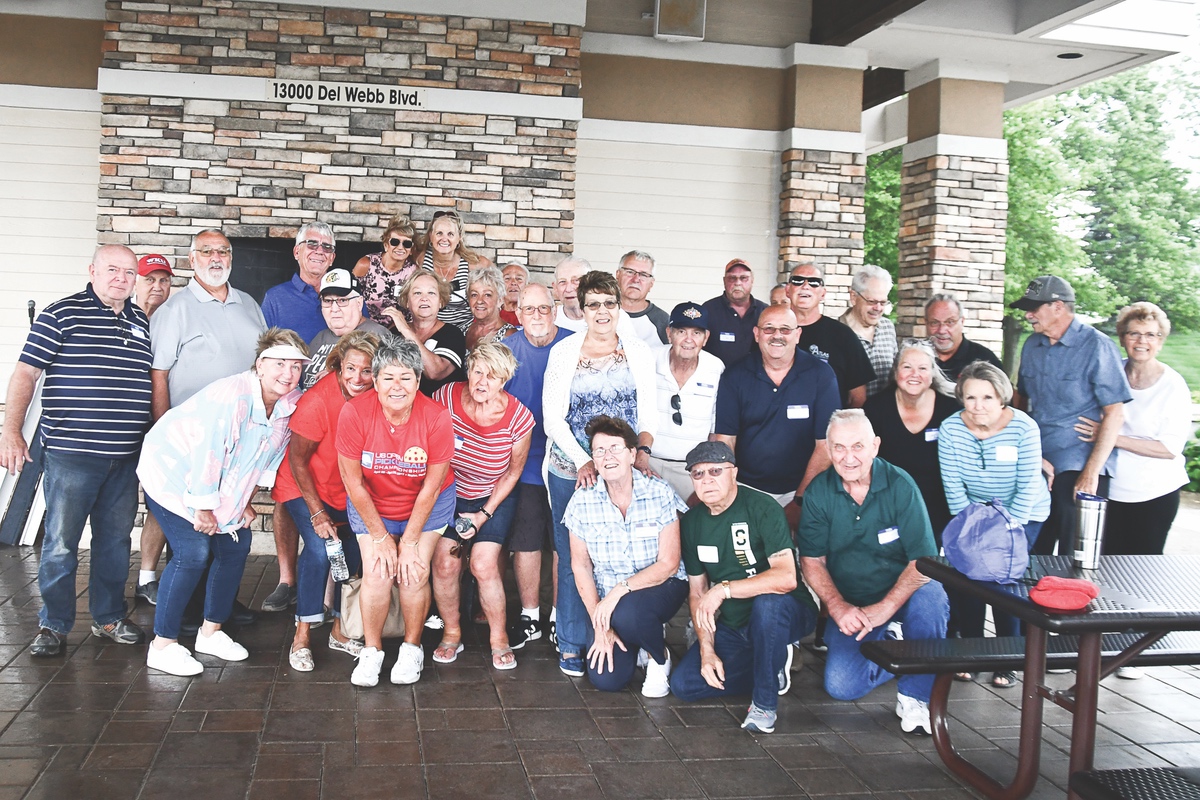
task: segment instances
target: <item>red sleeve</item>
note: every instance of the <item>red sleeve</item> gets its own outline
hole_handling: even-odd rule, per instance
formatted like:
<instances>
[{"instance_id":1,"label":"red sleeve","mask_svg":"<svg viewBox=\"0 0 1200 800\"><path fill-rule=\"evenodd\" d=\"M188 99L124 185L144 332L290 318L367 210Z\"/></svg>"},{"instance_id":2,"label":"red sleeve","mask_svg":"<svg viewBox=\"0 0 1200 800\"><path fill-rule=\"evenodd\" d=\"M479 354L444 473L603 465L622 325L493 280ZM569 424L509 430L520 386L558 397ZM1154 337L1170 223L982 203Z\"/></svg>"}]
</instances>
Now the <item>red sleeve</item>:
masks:
<instances>
[{"instance_id":1,"label":"red sleeve","mask_svg":"<svg viewBox=\"0 0 1200 800\"><path fill-rule=\"evenodd\" d=\"M512 441L516 442L522 439L532 431L536 424L536 421L531 411L518 400L512 397L512 401L516 404L512 425Z\"/></svg>"},{"instance_id":2,"label":"red sleeve","mask_svg":"<svg viewBox=\"0 0 1200 800\"><path fill-rule=\"evenodd\" d=\"M452 407L452 389L456 383L449 383L443 385L437 389L431 398L437 404L448 409Z\"/></svg>"},{"instance_id":3,"label":"red sleeve","mask_svg":"<svg viewBox=\"0 0 1200 800\"><path fill-rule=\"evenodd\" d=\"M339 454L357 461L361 458L365 441L365 432L362 420L354 403L347 403L340 412L335 445Z\"/></svg>"},{"instance_id":4,"label":"red sleeve","mask_svg":"<svg viewBox=\"0 0 1200 800\"><path fill-rule=\"evenodd\" d=\"M289 427L294 433L311 441L318 442L324 439L328 431L329 415L328 411L329 399L328 392L318 385L311 389L302 396L294 412L290 418Z\"/></svg>"},{"instance_id":5,"label":"red sleeve","mask_svg":"<svg viewBox=\"0 0 1200 800\"><path fill-rule=\"evenodd\" d=\"M449 411L439 406L432 405L427 409L428 417L428 440L427 447L429 464L448 463L454 454L454 437L452 421Z\"/></svg>"}]
</instances>

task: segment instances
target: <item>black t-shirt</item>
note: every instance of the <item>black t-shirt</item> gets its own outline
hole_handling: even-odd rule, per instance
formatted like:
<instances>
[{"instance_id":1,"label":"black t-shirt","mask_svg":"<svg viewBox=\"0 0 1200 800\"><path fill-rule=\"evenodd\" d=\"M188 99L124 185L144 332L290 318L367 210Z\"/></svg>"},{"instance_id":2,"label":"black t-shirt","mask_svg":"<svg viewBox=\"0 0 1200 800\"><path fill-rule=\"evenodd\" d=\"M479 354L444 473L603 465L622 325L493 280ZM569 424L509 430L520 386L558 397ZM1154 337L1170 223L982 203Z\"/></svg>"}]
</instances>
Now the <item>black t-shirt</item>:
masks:
<instances>
[{"instance_id":1,"label":"black t-shirt","mask_svg":"<svg viewBox=\"0 0 1200 800\"><path fill-rule=\"evenodd\" d=\"M875 371L857 335L846 325L830 317L822 315L816 322L803 327L799 346L811 354L827 362L837 377L841 407L847 407L849 390L862 386L875 379Z\"/></svg>"},{"instance_id":2,"label":"black t-shirt","mask_svg":"<svg viewBox=\"0 0 1200 800\"><path fill-rule=\"evenodd\" d=\"M958 376L965 367L976 361L986 361L1003 370L1002 363L992 350L981 344L972 341L964 337L958 349L950 359L937 362L944 375L952 382L957 382Z\"/></svg>"},{"instance_id":3,"label":"black t-shirt","mask_svg":"<svg viewBox=\"0 0 1200 800\"><path fill-rule=\"evenodd\" d=\"M446 377L436 380L423 373L419 387L421 393L431 397L442 386L453 382L466 380L465 363L467 349L465 335L455 324L446 323L425 341L425 347L453 364L454 368Z\"/></svg>"},{"instance_id":4,"label":"black t-shirt","mask_svg":"<svg viewBox=\"0 0 1200 800\"><path fill-rule=\"evenodd\" d=\"M893 385L867 400L863 408L881 442L878 456L904 470L914 479L925 503L939 548L941 533L952 516L949 511L940 474L937 433L942 421L962 408L955 398L936 394L932 417L920 432L913 434L908 430L900 415Z\"/></svg>"}]
</instances>

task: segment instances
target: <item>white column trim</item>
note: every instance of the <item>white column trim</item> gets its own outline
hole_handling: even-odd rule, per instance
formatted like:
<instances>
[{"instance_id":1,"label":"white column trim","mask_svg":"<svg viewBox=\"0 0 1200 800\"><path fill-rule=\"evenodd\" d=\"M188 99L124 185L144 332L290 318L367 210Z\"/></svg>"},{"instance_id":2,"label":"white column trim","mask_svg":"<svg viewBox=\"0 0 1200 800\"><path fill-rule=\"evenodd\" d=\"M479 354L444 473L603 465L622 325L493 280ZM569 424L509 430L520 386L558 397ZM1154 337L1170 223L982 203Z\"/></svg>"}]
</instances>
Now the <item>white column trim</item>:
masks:
<instances>
[{"instance_id":1,"label":"white column trim","mask_svg":"<svg viewBox=\"0 0 1200 800\"><path fill-rule=\"evenodd\" d=\"M938 155L996 159L1003 160L1007 158L1007 141L1002 138L979 137L943 134L938 134L904 145L903 158L905 163Z\"/></svg>"},{"instance_id":2,"label":"white column trim","mask_svg":"<svg viewBox=\"0 0 1200 800\"><path fill-rule=\"evenodd\" d=\"M782 149L830 150L840 152L861 153L865 151L865 135L860 132L836 131L802 128L792 128L781 133Z\"/></svg>"},{"instance_id":3,"label":"white column trim","mask_svg":"<svg viewBox=\"0 0 1200 800\"><path fill-rule=\"evenodd\" d=\"M267 102L268 78L100 68L98 76L98 89L101 94L213 99L217 100ZM582 98L557 97L500 92L434 88L422 88L428 102L424 110L443 112L535 117L550 119L579 120L584 115Z\"/></svg>"},{"instance_id":4,"label":"white column trim","mask_svg":"<svg viewBox=\"0 0 1200 800\"><path fill-rule=\"evenodd\" d=\"M101 99L99 91L92 89L64 88L14 84L0 84L0 106L52 110L97 112L101 111Z\"/></svg>"},{"instance_id":5,"label":"white column trim","mask_svg":"<svg viewBox=\"0 0 1200 800\"><path fill-rule=\"evenodd\" d=\"M776 131L707 126L611 120L586 118L579 123L578 138L609 141L676 145L780 152L790 149L823 150L862 153L866 138L860 133L798 128Z\"/></svg>"}]
</instances>

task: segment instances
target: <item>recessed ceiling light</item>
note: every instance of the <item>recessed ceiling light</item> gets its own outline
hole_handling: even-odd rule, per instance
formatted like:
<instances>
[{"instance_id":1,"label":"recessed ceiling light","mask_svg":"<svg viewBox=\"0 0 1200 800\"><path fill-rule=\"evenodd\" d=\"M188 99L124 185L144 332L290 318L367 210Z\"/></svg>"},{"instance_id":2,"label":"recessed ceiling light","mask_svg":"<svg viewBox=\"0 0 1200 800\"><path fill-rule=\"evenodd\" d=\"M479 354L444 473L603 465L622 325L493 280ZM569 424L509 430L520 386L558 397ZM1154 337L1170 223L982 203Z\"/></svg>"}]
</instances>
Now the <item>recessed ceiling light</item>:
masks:
<instances>
[{"instance_id":1,"label":"recessed ceiling light","mask_svg":"<svg viewBox=\"0 0 1200 800\"><path fill-rule=\"evenodd\" d=\"M1084 54L1077 52L1065 52L1057 54L1057 58L1065 60L1073 60L1082 58Z\"/></svg>"}]
</instances>

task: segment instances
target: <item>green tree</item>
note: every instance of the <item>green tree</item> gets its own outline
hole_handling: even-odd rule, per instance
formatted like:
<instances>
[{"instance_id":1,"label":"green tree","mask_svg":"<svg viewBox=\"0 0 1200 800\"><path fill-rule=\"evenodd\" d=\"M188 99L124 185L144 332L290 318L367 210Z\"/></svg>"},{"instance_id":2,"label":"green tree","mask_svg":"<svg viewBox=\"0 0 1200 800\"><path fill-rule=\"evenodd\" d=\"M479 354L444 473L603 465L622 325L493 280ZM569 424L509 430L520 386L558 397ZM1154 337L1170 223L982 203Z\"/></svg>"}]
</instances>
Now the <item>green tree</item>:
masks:
<instances>
[{"instance_id":1,"label":"green tree","mask_svg":"<svg viewBox=\"0 0 1200 800\"><path fill-rule=\"evenodd\" d=\"M865 199L864 263L877 265L887 270L894 278L898 279L898 244L902 151L901 146L867 156Z\"/></svg>"}]
</instances>

